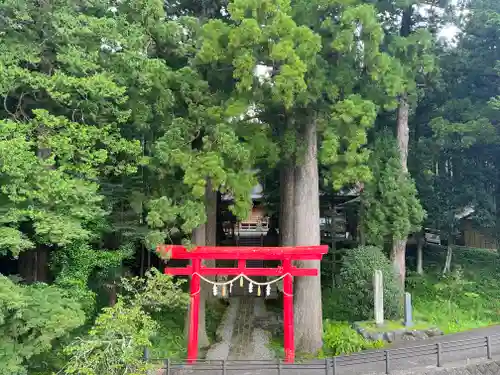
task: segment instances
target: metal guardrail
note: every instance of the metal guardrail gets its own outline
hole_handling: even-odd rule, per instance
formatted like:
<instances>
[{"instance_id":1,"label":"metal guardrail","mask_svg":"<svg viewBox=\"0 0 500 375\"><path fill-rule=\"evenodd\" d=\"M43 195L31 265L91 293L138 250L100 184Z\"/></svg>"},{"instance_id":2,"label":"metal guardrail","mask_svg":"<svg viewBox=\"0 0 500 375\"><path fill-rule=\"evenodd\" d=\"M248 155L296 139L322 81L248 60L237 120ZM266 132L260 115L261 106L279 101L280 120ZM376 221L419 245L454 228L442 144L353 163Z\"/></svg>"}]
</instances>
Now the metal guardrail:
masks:
<instances>
[{"instance_id":1,"label":"metal guardrail","mask_svg":"<svg viewBox=\"0 0 500 375\"><path fill-rule=\"evenodd\" d=\"M317 360L305 360L292 363L286 363L281 360L198 360L193 364L188 364L184 361L165 359L150 359L145 352L146 360L151 363L157 363L161 366L155 374L162 375L194 374L203 373L207 375L240 375L252 373L259 374L263 371L267 374L281 375L286 374L315 374L336 375L362 373L364 366L367 372L373 373L376 367L380 369L379 373L391 374L391 371L414 369L431 365L441 367L447 362L457 362L461 360L483 358L491 360L494 347L500 354L500 334L446 342L442 342L392 349L367 351ZM428 360L426 364L418 365L412 365L409 360L416 358ZM460 354L460 358L450 359L454 355Z\"/></svg>"}]
</instances>

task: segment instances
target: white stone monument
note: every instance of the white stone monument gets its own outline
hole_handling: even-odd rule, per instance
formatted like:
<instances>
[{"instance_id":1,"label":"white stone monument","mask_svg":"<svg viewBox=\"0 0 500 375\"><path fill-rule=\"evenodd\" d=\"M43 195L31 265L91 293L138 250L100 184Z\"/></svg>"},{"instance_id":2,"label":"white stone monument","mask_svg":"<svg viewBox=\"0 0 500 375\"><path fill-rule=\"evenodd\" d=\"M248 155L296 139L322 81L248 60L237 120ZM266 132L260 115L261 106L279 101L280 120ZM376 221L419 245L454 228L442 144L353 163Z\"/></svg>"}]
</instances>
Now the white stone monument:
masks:
<instances>
[{"instance_id":1,"label":"white stone monument","mask_svg":"<svg viewBox=\"0 0 500 375\"><path fill-rule=\"evenodd\" d=\"M383 288L383 275L381 270L375 270L373 279L374 299L374 315L376 326L380 326L384 324L384 312L383 293L384 289Z\"/></svg>"}]
</instances>

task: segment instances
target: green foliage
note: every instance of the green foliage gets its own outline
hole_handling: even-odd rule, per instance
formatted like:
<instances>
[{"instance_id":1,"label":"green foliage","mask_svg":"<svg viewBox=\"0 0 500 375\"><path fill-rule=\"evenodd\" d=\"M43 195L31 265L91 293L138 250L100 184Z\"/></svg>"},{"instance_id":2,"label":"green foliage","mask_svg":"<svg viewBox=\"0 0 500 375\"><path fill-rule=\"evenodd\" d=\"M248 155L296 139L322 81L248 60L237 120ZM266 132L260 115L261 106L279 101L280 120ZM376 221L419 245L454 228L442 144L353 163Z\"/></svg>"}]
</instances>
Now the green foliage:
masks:
<instances>
[{"instance_id":1,"label":"green foliage","mask_svg":"<svg viewBox=\"0 0 500 375\"><path fill-rule=\"evenodd\" d=\"M25 249L33 247L35 243L64 246L78 240L88 240L95 236L88 224L101 219L105 213L96 178L135 171L139 149L139 142L122 138L120 127L128 118L126 89L118 84L112 75L102 69L106 62L99 53L102 38L111 36L112 25L119 22L111 19L102 20L88 13L83 13L72 2L62 1L41 7L36 1L28 1L21 4L14 1L3 2L0 9L8 22L2 22L0 46L0 95L4 104L0 122L1 207L2 215L0 226L2 232L1 251L16 254ZM32 229L26 232L26 223Z\"/></svg>"},{"instance_id":2,"label":"green foliage","mask_svg":"<svg viewBox=\"0 0 500 375\"><path fill-rule=\"evenodd\" d=\"M368 340L363 337L346 322L332 322L327 319L324 323L324 332L323 337L325 354L330 356L345 355L369 349L380 349L386 344L382 341L374 341Z\"/></svg>"},{"instance_id":3,"label":"green foliage","mask_svg":"<svg viewBox=\"0 0 500 375\"><path fill-rule=\"evenodd\" d=\"M148 367L143 358L143 351L145 347L150 346L149 338L153 335L158 327L149 315L145 314L140 305L126 306L124 301L118 301L116 305L111 308L105 308L96 321L88 336L84 338L77 338L65 351L70 358L64 370L64 374L83 374L94 375L106 373L111 375L127 373L137 375L145 373Z\"/></svg>"},{"instance_id":4,"label":"green foliage","mask_svg":"<svg viewBox=\"0 0 500 375\"><path fill-rule=\"evenodd\" d=\"M188 295L182 292L181 286L187 281L184 279L174 281L172 277L164 274L156 269L153 268L146 273L145 278L136 277L126 278L122 279L121 285L124 291L122 298L127 305L139 305L148 312L157 312L164 308L173 309L181 307L186 307L189 301Z\"/></svg>"},{"instance_id":5,"label":"green foliage","mask_svg":"<svg viewBox=\"0 0 500 375\"><path fill-rule=\"evenodd\" d=\"M325 165L329 167L329 174L326 179L332 184L334 189L339 190L343 187L351 183L361 181L369 181L372 176L368 164L370 153L369 149L365 148L367 141L367 132L373 125L375 121L377 113L376 107L373 102L362 98L360 95L353 95L338 103L333 107L333 112L329 118L329 125L324 132L322 145L320 151L320 161Z\"/></svg>"},{"instance_id":6,"label":"green foliage","mask_svg":"<svg viewBox=\"0 0 500 375\"><path fill-rule=\"evenodd\" d=\"M499 211L494 203L497 199L499 180L498 168L499 142L498 113L491 106L491 99L499 95L497 66L500 59L499 50L490 47L495 44L499 37L498 19L499 3L489 0L481 0L468 3L468 14L461 25L461 33L454 48L438 48L441 75L434 80L427 90L426 96L417 109L415 119L418 124L418 142L415 146L412 172L415 178L423 206L429 214L426 225L442 231L443 237L455 235L459 229L459 216L468 207L474 207L474 212L471 217L475 224L496 232Z\"/></svg>"},{"instance_id":7,"label":"green foliage","mask_svg":"<svg viewBox=\"0 0 500 375\"><path fill-rule=\"evenodd\" d=\"M158 330L154 337L151 338L152 347L150 353L151 358L166 358L184 360L187 354L185 324L185 313L182 308L172 309L159 311L152 314L153 318L158 325ZM218 301L214 301L206 307L206 326L207 334L212 343L217 341L216 330L218 329L227 306L223 303Z\"/></svg>"},{"instance_id":8,"label":"green foliage","mask_svg":"<svg viewBox=\"0 0 500 375\"><path fill-rule=\"evenodd\" d=\"M235 86L236 93L244 94L254 89L255 79L254 72L257 64L268 63L276 70L270 90L277 101L282 103L287 108L291 107L297 96L306 90L305 74L307 70L307 64L313 61L316 53L320 51L320 37L306 27L297 25L292 18L290 0L256 2L236 0L229 2L228 10L231 23L226 24L219 20L211 20L203 27L202 46L198 56L200 63L219 64L231 64L233 68L233 77L237 82ZM227 45L223 44L224 39L228 41Z\"/></svg>"},{"instance_id":9,"label":"green foliage","mask_svg":"<svg viewBox=\"0 0 500 375\"><path fill-rule=\"evenodd\" d=\"M172 278L153 269L144 279L134 278L128 280L124 279L123 284L126 294L120 297L115 306L109 308L105 308L86 337L76 339L65 351L69 358L62 374L85 374L89 375L108 374L143 374L150 366L144 362L143 350L152 346L151 339L156 333L158 329L158 323L151 317L151 312L157 312L161 309L174 309L187 306L188 296L180 290L181 282L174 282Z\"/></svg>"},{"instance_id":10,"label":"green foliage","mask_svg":"<svg viewBox=\"0 0 500 375\"><path fill-rule=\"evenodd\" d=\"M64 290L58 287L39 284L24 286L16 284L6 277L0 275L0 373L19 375L27 374L27 368L34 356L50 351L55 340L66 337L73 330L83 324L85 320L85 315L79 304L67 296Z\"/></svg>"},{"instance_id":11,"label":"green foliage","mask_svg":"<svg viewBox=\"0 0 500 375\"><path fill-rule=\"evenodd\" d=\"M387 134L379 135L375 142L369 165L374 178L366 184L362 195L363 215L362 222L368 243L382 246L387 239L388 241L405 239L411 233L418 231L425 216L425 212L420 204L414 182L407 173L403 173L399 154L395 140Z\"/></svg>"},{"instance_id":12,"label":"green foliage","mask_svg":"<svg viewBox=\"0 0 500 375\"><path fill-rule=\"evenodd\" d=\"M186 347L185 320L185 311L181 309L170 309L167 311L162 311L156 312L151 315L154 320L157 324L157 331L155 335L151 337L151 346L150 354L151 358L169 358L173 359L184 360L187 354ZM210 311L207 307L207 313Z\"/></svg>"},{"instance_id":13,"label":"green foliage","mask_svg":"<svg viewBox=\"0 0 500 375\"><path fill-rule=\"evenodd\" d=\"M347 250L343 260L343 265L340 274L341 289L339 292L342 296L342 303L351 310L350 320L368 320L373 318L373 302L374 300L373 281L374 270L381 270L383 275L384 295L384 314L387 319L400 318L402 292L399 286L391 264L380 248L371 246L366 246Z\"/></svg>"},{"instance_id":14,"label":"green foliage","mask_svg":"<svg viewBox=\"0 0 500 375\"><path fill-rule=\"evenodd\" d=\"M425 320L438 327L446 333L458 332L499 323L498 314L500 310L500 304L495 291L499 290L500 286L498 279L500 269L498 255L494 252L488 250L461 248L455 249L452 266L454 271L445 277L440 274L445 251L433 248L427 250L424 256L426 271L424 276L416 275L410 275L407 280L407 289L412 292L416 319Z\"/></svg>"},{"instance_id":15,"label":"green foliage","mask_svg":"<svg viewBox=\"0 0 500 375\"><path fill-rule=\"evenodd\" d=\"M131 245L123 246L116 251L97 250L85 243L75 243L57 251L52 260L51 264L53 272L58 275L54 283L63 288L83 305L89 318L94 315L95 303L95 294L89 287L89 282L92 276L97 277L102 280L106 279L115 270L121 267L123 260L132 257L134 249Z\"/></svg>"},{"instance_id":16,"label":"green foliage","mask_svg":"<svg viewBox=\"0 0 500 375\"><path fill-rule=\"evenodd\" d=\"M279 162L301 161L301 131L313 121L319 126L319 157L325 182L334 190L366 180L363 196L365 231L371 243L404 238L419 227L424 215L412 180L401 172L397 147L388 136L378 138L372 150L367 147L369 132L377 118L384 124L402 93L413 103L419 99L414 115L416 144L410 149L420 196L429 214L427 223L449 234L458 228L455 214L466 205L474 205L476 222L494 227L498 214L496 206L498 187L498 73L499 49L490 48L498 41L498 1L475 0L456 49L438 49L432 38L439 20L411 13L421 2L362 1L286 0L177 1L166 4L158 0L88 1L82 3L65 0L48 2L5 0L0 7L0 253L17 256L21 251L39 246L52 248L55 287L5 284L2 311L6 322L17 322L1 342L26 342L26 354L6 357L10 373L23 373L26 362L50 349L52 341L62 337L84 319L76 298L91 319L95 297L88 286L90 277L109 286L122 271L122 264L141 242L152 248L161 241L180 242L205 221L205 185L234 196L233 213L244 218L251 206L250 190L257 182L256 166L273 167ZM135 278L123 281L124 294L113 308L104 310L89 335L77 340L68 349L71 358L66 373L107 374L144 371L141 345L150 346L155 329L172 342L154 341L158 353L183 353L182 312L187 299L172 280L155 272L144 281ZM484 274L483 281L471 277L466 266L462 274L422 284L424 298L415 297L421 311L437 311L439 323L450 320L449 331L477 322L493 321L498 306L486 293L487 287L498 288L490 274ZM374 269L384 270L387 316L399 314L399 295L389 263L378 248L361 248L348 252L342 274L342 288L324 303L327 318L335 305L335 319L370 318L372 307L371 281ZM363 346L351 335L345 346L334 338L346 329L332 324L328 332L331 352L348 352ZM266 67L270 75L257 78L255 70ZM442 76L434 76L437 52ZM218 319L208 311L211 332ZM410 16L408 28L400 27L406 13ZM60 321L45 314L52 309Z\"/></svg>"}]
</instances>

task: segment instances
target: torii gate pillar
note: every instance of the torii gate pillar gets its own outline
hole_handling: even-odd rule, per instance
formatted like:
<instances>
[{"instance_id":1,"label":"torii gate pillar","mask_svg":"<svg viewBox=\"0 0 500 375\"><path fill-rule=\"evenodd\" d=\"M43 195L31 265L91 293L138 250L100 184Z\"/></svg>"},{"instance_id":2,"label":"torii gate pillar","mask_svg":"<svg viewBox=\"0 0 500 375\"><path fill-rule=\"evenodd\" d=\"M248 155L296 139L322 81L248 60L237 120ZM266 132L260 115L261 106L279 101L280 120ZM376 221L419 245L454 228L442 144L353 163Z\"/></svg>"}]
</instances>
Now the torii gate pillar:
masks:
<instances>
[{"instance_id":1,"label":"torii gate pillar","mask_svg":"<svg viewBox=\"0 0 500 375\"><path fill-rule=\"evenodd\" d=\"M164 258L177 259L191 259L191 264L186 267L177 268L173 267L165 267L165 274L190 276L190 298L188 344L188 363L194 363L198 355L198 337L200 294L201 289L200 276L218 276L222 275L229 276L266 276L283 277L283 304L284 338L285 362L293 362L295 354L293 305L293 277L318 276L318 270L314 268L298 268L292 265L293 260L321 260L322 256L328 252L328 246L270 247L198 247L191 251L182 246L174 245L160 245L157 250ZM229 260L238 260L238 266L233 268L206 267L201 264L204 259ZM246 260L280 260L282 265L275 268L246 268Z\"/></svg>"}]
</instances>

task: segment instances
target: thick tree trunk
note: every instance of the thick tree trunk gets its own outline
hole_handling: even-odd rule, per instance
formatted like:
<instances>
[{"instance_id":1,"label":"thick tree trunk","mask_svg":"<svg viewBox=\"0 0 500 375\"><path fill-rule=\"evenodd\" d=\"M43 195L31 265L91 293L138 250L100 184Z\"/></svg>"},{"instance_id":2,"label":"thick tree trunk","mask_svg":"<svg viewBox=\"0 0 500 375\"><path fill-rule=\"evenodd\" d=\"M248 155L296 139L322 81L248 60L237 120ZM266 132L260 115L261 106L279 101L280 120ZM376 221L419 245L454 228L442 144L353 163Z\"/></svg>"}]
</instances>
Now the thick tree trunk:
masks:
<instances>
[{"instance_id":1,"label":"thick tree trunk","mask_svg":"<svg viewBox=\"0 0 500 375\"><path fill-rule=\"evenodd\" d=\"M36 281L40 282L44 282L46 283L50 281L49 278L49 249L43 246L38 246L37 253L37 264L34 266L37 267L37 276Z\"/></svg>"},{"instance_id":2,"label":"thick tree trunk","mask_svg":"<svg viewBox=\"0 0 500 375\"><path fill-rule=\"evenodd\" d=\"M113 283L108 285L108 303L110 307L112 307L116 304L117 300L118 293L117 292L117 285Z\"/></svg>"},{"instance_id":3,"label":"thick tree trunk","mask_svg":"<svg viewBox=\"0 0 500 375\"><path fill-rule=\"evenodd\" d=\"M404 173L408 173L408 167L407 163L408 157L409 135L409 127L408 123L409 115L409 106L407 93L404 93L400 99L397 114L397 140L399 148L401 166ZM392 257L397 275L401 283L401 286L404 291L405 281L405 261L407 238L404 238L393 242ZM413 8L412 4L403 9L400 32L400 36L404 37L408 37L411 32Z\"/></svg>"},{"instance_id":4,"label":"thick tree trunk","mask_svg":"<svg viewBox=\"0 0 500 375\"><path fill-rule=\"evenodd\" d=\"M205 195L205 204L207 216L207 222L205 226L205 246L216 246L217 234L217 192L213 190L213 186L209 178L207 184ZM212 302L216 300L213 295L211 286L204 282L202 285L207 302ZM216 267L216 260L205 260L204 262L205 266L210 267ZM214 277L210 277L210 279L215 279Z\"/></svg>"},{"instance_id":5,"label":"thick tree trunk","mask_svg":"<svg viewBox=\"0 0 500 375\"><path fill-rule=\"evenodd\" d=\"M425 241L423 232L418 233L417 242L417 273L421 275L423 275L423 249Z\"/></svg>"},{"instance_id":6,"label":"thick tree trunk","mask_svg":"<svg viewBox=\"0 0 500 375\"><path fill-rule=\"evenodd\" d=\"M280 171L280 206L279 229L279 239L281 246L294 246L295 242L294 235L295 220L294 216L295 210L294 204L295 200L294 190L295 184L295 168L293 164L289 163L289 164L284 165Z\"/></svg>"},{"instance_id":7,"label":"thick tree trunk","mask_svg":"<svg viewBox=\"0 0 500 375\"><path fill-rule=\"evenodd\" d=\"M409 127L408 123L409 115L409 106L407 96L403 95L400 100L398 108L397 119L397 140L399 148L400 153L401 167L406 174L408 170L407 162L408 158L409 134Z\"/></svg>"},{"instance_id":8,"label":"thick tree trunk","mask_svg":"<svg viewBox=\"0 0 500 375\"><path fill-rule=\"evenodd\" d=\"M205 197L206 204L205 202L207 217L207 222L205 227L206 233L206 246L216 246L217 230L217 191L213 191L213 186L209 178L207 185Z\"/></svg>"},{"instance_id":9,"label":"thick tree trunk","mask_svg":"<svg viewBox=\"0 0 500 375\"><path fill-rule=\"evenodd\" d=\"M401 240L393 240L391 258L396 275L398 278L400 285L404 291L406 270L405 269L405 261L406 249L407 239Z\"/></svg>"},{"instance_id":10,"label":"thick tree trunk","mask_svg":"<svg viewBox=\"0 0 500 375\"><path fill-rule=\"evenodd\" d=\"M208 295L208 288L202 284L205 284L202 280L201 294L200 292L199 322L198 338L199 348L209 347L208 346L210 343L207 333L206 328L206 320L205 307ZM194 230L192 236L192 243L199 246L204 246L206 239L206 234L205 223ZM189 305L188 310L186 314L185 323L185 328L186 340L189 327Z\"/></svg>"},{"instance_id":11,"label":"thick tree trunk","mask_svg":"<svg viewBox=\"0 0 500 375\"><path fill-rule=\"evenodd\" d=\"M21 252L18 259L19 269L19 273L24 282L29 284L37 281L36 269L37 265L37 249L28 250Z\"/></svg>"},{"instance_id":12,"label":"thick tree trunk","mask_svg":"<svg viewBox=\"0 0 500 375\"><path fill-rule=\"evenodd\" d=\"M295 168L295 241L297 246L306 245L320 245L320 239L319 183L317 153L317 134L316 123L312 122L305 130L302 138L306 146L306 151L301 163ZM315 354L322 348L322 336L323 330L322 319L321 282L319 274L317 277L296 277L294 298L295 338L296 350L299 352ZM300 267L317 268L320 272L320 261L301 261L296 263Z\"/></svg>"},{"instance_id":13,"label":"thick tree trunk","mask_svg":"<svg viewBox=\"0 0 500 375\"><path fill-rule=\"evenodd\" d=\"M48 258L49 256L49 249L40 245L35 249L24 251L19 256L19 274L26 283L43 282L49 282L49 270L48 266L49 262Z\"/></svg>"},{"instance_id":14,"label":"thick tree trunk","mask_svg":"<svg viewBox=\"0 0 500 375\"><path fill-rule=\"evenodd\" d=\"M451 266L453 250L453 240L451 235L449 236L448 237L448 242L446 256L442 274L443 274L443 276L447 274L451 271Z\"/></svg>"},{"instance_id":15,"label":"thick tree trunk","mask_svg":"<svg viewBox=\"0 0 500 375\"><path fill-rule=\"evenodd\" d=\"M366 239L364 226L364 222L363 220L365 208L364 207L363 202L361 202L358 215L357 235L358 239L358 243L361 247L366 245Z\"/></svg>"},{"instance_id":16,"label":"thick tree trunk","mask_svg":"<svg viewBox=\"0 0 500 375\"><path fill-rule=\"evenodd\" d=\"M401 165L403 173L408 173L408 168L407 164L408 156L409 134L408 118L409 116L409 106L407 96L403 95L400 100L397 115L397 140L399 148ZM405 283L405 268L406 266L405 261L407 238L398 240L394 240L392 250L391 256L394 268L395 269L402 288L404 289Z\"/></svg>"}]
</instances>

